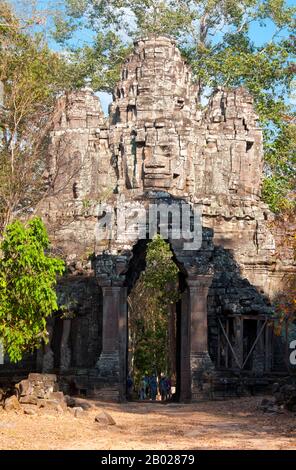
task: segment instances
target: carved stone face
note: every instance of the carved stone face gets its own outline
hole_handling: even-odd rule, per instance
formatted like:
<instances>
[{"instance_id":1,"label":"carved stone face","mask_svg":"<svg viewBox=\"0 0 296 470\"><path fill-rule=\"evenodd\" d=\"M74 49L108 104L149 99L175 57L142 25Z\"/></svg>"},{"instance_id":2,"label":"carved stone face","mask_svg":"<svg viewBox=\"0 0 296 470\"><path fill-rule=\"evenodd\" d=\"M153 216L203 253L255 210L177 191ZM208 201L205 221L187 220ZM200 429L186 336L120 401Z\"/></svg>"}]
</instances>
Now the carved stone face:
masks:
<instances>
[{"instance_id":1,"label":"carved stone face","mask_svg":"<svg viewBox=\"0 0 296 470\"><path fill-rule=\"evenodd\" d=\"M185 159L181 156L177 147L173 145L165 144L167 145L156 145L153 147L144 147L144 187L153 189L155 188L167 190L175 188L182 191L184 188L186 177L186 170Z\"/></svg>"},{"instance_id":2,"label":"carved stone face","mask_svg":"<svg viewBox=\"0 0 296 470\"><path fill-rule=\"evenodd\" d=\"M144 188L160 188L166 189L170 188L172 183L171 162L172 148L168 145L163 146L159 145L155 145L154 147L144 147Z\"/></svg>"}]
</instances>

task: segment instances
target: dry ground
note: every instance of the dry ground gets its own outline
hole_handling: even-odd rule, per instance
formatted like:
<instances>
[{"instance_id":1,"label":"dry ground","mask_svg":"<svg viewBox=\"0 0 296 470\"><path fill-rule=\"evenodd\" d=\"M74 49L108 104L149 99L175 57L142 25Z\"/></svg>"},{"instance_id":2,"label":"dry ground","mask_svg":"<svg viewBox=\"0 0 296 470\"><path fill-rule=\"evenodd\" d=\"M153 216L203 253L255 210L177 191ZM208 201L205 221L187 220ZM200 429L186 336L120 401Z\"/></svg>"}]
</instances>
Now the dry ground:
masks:
<instances>
[{"instance_id":1,"label":"dry ground","mask_svg":"<svg viewBox=\"0 0 296 470\"><path fill-rule=\"evenodd\" d=\"M201 403L192 405L148 403L106 404L96 401L89 401L94 407L81 418L75 418L69 411L57 416L43 414L32 416L0 411L0 449L78 449L124 450L143 449L148 450L163 449L190 450L213 449L296 449L296 416L291 413L276 415L265 414L257 409L260 397L254 398L243 398L232 400ZM103 427L94 421L95 417L102 410L109 412L116 421L116 426Z\"/></svg>"}]
</instances>

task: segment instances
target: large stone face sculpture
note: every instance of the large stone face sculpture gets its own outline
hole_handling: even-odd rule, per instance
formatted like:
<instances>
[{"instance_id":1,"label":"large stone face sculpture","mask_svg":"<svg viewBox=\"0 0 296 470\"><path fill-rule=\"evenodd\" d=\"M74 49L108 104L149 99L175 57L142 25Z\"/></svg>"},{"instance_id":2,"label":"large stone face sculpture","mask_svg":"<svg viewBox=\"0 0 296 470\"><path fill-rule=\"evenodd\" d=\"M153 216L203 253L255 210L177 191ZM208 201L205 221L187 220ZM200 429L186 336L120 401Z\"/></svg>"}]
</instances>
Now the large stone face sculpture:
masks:
<instances>
[{"instance_id":1,"label":"large stone face sculpture","mask_svg":"<svg viewBox=\"0 0 296 470\"><path fill-rule=\"evenodd\" d=\"M190 185L190 162L193 158L194 152L194 145L197 139L197 129L201 114L197 106L197 87L191 82L191 72L184 62L179 51L171 40L164 38L136 42L134 52L127 61L122 71L122 76L117 88L114 93L114 101L111 108L111 147L117 160L119 180L118 184L120 189L153 189L166 190L182 196L187 195Z\"/></svg>"},{"instance_id":2,"label":"large stone face sculpture","mask_svg":"<svg viewBox=\"0 0 296 470\"><path fill-rule=\"evenodd\" d=\"M221 194L230 195L238 195L241 199L246 198L257 200L260 193L263 160L262 137L262 132L257 126L258 118L254 111L253 99L244 89L228 90L221 89L216 91L212 97L205 114L206 134L206 141L202 152L205 163L203 178L204 184L201 188L201 194L217 195Z\"/></svg>"},{"instance_id":3,"label":"large stone face sculpture","mask_svg":"<svg viewBox=\"0 0 296 470\"><path fill-rule=\"evenodd\" d=\"M252 98L244 89L228 90L220 89L214 93L207 108L202 111L197 101L198 89L192 82L191 72L174 43L166 37L136 42L134 52L127 60L122 70L122 78L114 92L114 100L111 106L109 122L103 115L99 101L89 87L62 97L57 104L50 154L50 174L54 192L62 194L63 199L94 200L107 188L134 196L149 190L164 190L175 196L190 199L223 195L229 200L234 196L240 199L259 200L263 157L262 148L262 132L257 126L257 117L254 111Z\"/></svg>"}]
</instances>

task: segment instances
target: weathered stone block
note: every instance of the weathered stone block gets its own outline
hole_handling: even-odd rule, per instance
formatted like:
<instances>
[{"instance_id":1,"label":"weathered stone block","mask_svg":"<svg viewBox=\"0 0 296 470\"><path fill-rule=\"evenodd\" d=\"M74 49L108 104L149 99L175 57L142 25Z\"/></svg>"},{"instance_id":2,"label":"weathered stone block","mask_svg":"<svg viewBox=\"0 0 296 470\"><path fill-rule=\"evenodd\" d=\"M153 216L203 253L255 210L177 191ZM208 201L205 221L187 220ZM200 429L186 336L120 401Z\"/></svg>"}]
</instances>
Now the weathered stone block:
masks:
<instances>
[{"instance_id":1,"label":"weathered stone block","mask_svg":"<svg viewBox=\"0 0 296 470\"><path fill-rule=\"evenodd\" d=\"M116 423L115 421L109 413L103 411L95 417L95 421L101 425L104 426L112 425L116 425Z\"/></svg>"},{"instance_id":2,"label":"weathered stone block","mask_svg":"<svg viewBox=\"0 0 296 470\"><path fill-rule=\"evenodd\" d=\"M22 405L23 404L37 405L39 400L37 399L39 398L33 395L27 395L25 396L21 396L19 401Z\"/></svg>"},{"instance_id":3,"label":"weathered stone block","mask_svg":"<svg viewBox=\"0 0 296 470\"><path fill-rule=\"evenodd\" d=\"M5 411L21 411L22 409L20 404L16 396L14 395L5 400L4 407Z\"/></svg>"}]
</instances>

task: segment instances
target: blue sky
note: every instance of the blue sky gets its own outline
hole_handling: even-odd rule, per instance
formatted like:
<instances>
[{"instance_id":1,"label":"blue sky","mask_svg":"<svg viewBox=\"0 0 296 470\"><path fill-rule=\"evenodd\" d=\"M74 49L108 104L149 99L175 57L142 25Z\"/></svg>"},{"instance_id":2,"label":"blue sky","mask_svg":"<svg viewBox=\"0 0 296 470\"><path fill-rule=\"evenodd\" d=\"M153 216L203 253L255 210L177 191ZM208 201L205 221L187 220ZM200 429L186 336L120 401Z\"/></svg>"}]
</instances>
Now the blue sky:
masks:
<instances>
[{"instance_id":1,"label":"blue sky","mask_svg":"<svg viewBox=\"0 0 296 470\"><path fill-rule=\"evenodd\" d=\"M266 21L263 25L256 22L252 23L250 27L250 35L256 46L260 46L270 40L275 32L275 27L271 21ZM47 9L50 11L63 8L64 0L35 0L37 8L43 11ZM93 34L91 30L86 30L86 29L78 33L75 38L76 44L78 41L82 44L86 42L90 43L92 39ZM99 93L103 109L106 115L108 112L108 107L113 98L107 93ZM22 11L22 14L25 10L26 0L10 0L18 10ZM289 6L296 6L296 0L286 0L286 4ZM49 36L49 41L52 48L56 49L60 49L58 45L52 41ZM279 34L282 36L287 36L287 31L283 31ZM31 3L31 0L28 1Z\"/></svg>"}]
</instances>

